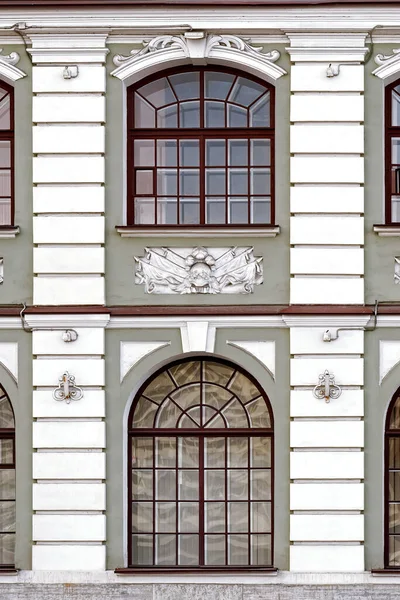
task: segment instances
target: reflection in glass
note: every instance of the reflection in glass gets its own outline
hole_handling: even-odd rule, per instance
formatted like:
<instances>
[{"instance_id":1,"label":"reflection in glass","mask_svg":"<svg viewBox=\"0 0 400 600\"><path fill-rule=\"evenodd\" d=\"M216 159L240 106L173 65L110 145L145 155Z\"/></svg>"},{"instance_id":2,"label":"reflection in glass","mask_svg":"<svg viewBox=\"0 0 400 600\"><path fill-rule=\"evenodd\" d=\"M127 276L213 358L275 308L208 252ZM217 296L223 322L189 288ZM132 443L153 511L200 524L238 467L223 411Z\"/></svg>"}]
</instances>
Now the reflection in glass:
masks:
<instances>
[{"instance_id":1,"label":"reflection in glass","mask_svg":"<svg viewBox=\"0 0 400 600\"><path fill-rule=\"evenodd\" d=\"M250 127L270 127L270 97L269 92L267 92L249 108L250 114Z\"/></svg>"},{"instance_id":2,"label":"reflection in glass","mask_svg":"<svg viewBox=\"0 0 400 600\"><path fill-rule=\"evenodd\" d=\"M157 112L157 127L162 128L174 128L178 126L178 120L177 105L171 105L164 108L159 109Z\"/></svg>"},{"instance_id":3,"label":"reflection in glass","mask_svg":"<svg viewBox=\"0 0 400 600\"><path fill-rule=\"evenodd\" d=\"M199 193L199 169L180 169L180 194L184 196L197 196Z\"/></svg>"},{"instance_id":4,"label":"reflection in glass","mask_svg":"<svg viewBox=\"0 0 400 600\"><path fill-rule=\"evenodd\" d=\"M266 166L270 165L270 149L271 145L270 140L264 139L252 139L250 149L250 164L253 166Z\"/></svg>"},{"instance_id":5,"label":"reflection in glass","mask_svg":"<svg viewBox=\"0 0 400 600\"><path fill-rule=\"evenodd\" d=\"M225 565L225 535L205 535L205 561L206 565Z\"/></svg>"},{"instance_id":6,"label":"reflection in glass","mask_svg":"<svg viewBox=\"0 0 400 600\"><path fill-rule=\"evenodd\" d=\"M154 198L135 198L135 224L155 224L155 207Z\"/></svg>"},{"instance_id":7,"label":"reflection in glass","mask_svg":"<svg viewBox=\"0 0 400 600\"><path fill-rule=\"evenodd\" d=\"M132 535L132 556L135 564L139 566L142 565L149 565L153 564L153 535Z\"/></svg>"},{"instance_id":8,"label":"reflection in glass","mask_svg":"<svg viewBox=\"0 0 400 600\"><path fill-rule=\"evenodd\" d=\"M225 166L226 163L225 158L225 147L226 143L225 140L215 139L207 139L206 142L206 157L205 155L206 162L206 166Z\"/></svg>"},{"instance_id":9,"label":"reflection in glass","mask_svg":"<svg viewBox=\"0 0 400 600\"><path fill-rule=\"evenodd\" d=\"M238 77L229 95L228 100L235 103L246 107L253 103L257 99L265 92L265 88L261 85L251 80L242 77Z\"/></svg>"},{"instance_id":10,"label":"reflection in glass","mask_svg":"<svg viewBox=\"0 0 400 600\"><path fill-rule=\"evenodd\" d=\"M179 142L180 160L180 165L187 167L194 167L199 166L199 140L182 140Z\"/></svg>"},{"instance_id":11,"label":"reflection in glass","mask_svg":"<svg viewBox=\"0 0 400 600\"><path fill-rule=\"evenodd\" d=\"M0 88L0 130L6 130L10 129L11 125L10 98L10 94L4 90Z\"/></svg>"},{"instance_id":12,"label":"reflection in glass","mask_svg":"<svg viewBox=\"0 0 400 600\"><path fill-rule=\"evenodd\" d=\"M147 500L151 501L153 498L153 470L134 470L132 473L132 496L133 500Z\"/></svg>"},{"instance_id":13,"label":"reflection in glass","mask_svg":"<svg viewBox=\"0 0 400 600\"><path fill-rule=\"evenodd\" d=\"M226 505L222 502L205 502L205 531L208 533L212 533L225 532L226 529L225 524L225 509Z\"/></svg>"},{"instance_id":14,"label":"reflection in glass","mask_svg":"<svg viewBox=\"0 0 400 600\"><path fill-rule=\"evenodd\" d=\"M176 474L175 470L173 470L162 468L164 469L157 470L155 475L156 479L156 500L176 500Z\"/></svg>"},{"instance_id":15,"label":"reflection in glass","mask_svg":"<svg viewBox=\"0 0 400 600\"><path fill-rule=\"evenodd\" d=\"M169 534L159 534L155 536L156 542L156 564L163 565L176 565L176 536Z\"/></svg>"},{"instance_id":16,"label":"reflection in glass","mask_svg":"<svg viewBox=\"0 0 400 600\"><path fill-rule=\"evenodd\" d=\"M153 171L149 170L137 170L136 173L136 194L153 194Z\"/></svg>"},{"instance_id":17,"label":"reflection in glass","mask_svg":"<svg viewBox=\"0 0 400 600\"><path fill-rule=\"evenodd\" d=\"M244 224L248 222L248 204L247 199L239 198L228 198L228 207L229 223L234 224Z\"/></svg>"},{"instance_id":18,"label":"reflection in glass","mask_svg":"<svg viewBox=\"0 0 400 600\"><path fill-rule=\"evenodd\" d=\"M180 198L180 223L189 225L190 224L198 224L200 221L200 203L199 198Z\"/></svg>"},{"instance_id":19,"label":"reflection in glass","mask_svg":"<svg viewBox=\"0 0 400 600\"><path fill-rule=\"evenodd\" d=\"M154 158L154 140L134 140L134 158L135 166L139 167L150 166L154 166L155 163Z\"/></svg>"},{"instance_id":20,"label":"reflection in glass","mask_svg":"<svg viewBox=\"0 0 400 600\"><path fill-rule=\"evenodd\" d=\"M270 197L263 198L259 197L255 198L251 197L251 222L255 224L268 224L271 220L271 204Z\"/></svg>"},{"instance_id":21,"label":"reflection in glass","mask_svg":"<svg viewBox=\"0 0 400 600\"><path fill-rule=\"evenodd\" d=\"M177 140L157 140L157 165L164 167L172 167L177 166Z\"/></svg>"},{"instance_id":22,"label":"reflection in glass","mask_svg":"<svg viewBox=\"0 0 400 600\"><path fill-rule=\"evenodd\" d=\"M244 139L239 139L235 140L231 139L228 142L228 166L248 166L248 140Z\"/></svg>"},{"instance_id":23,"label":"reflection in glass","mask_svg":"<svg viewBox=\"0 0 400 600\"><path fill-rule=\"evenodd\" d=\"M141 87L138 91L142 97L146 98L149 103L158 108L176 101L176 99L167 80L164 76L163 78L157 79L146 85Z\"/></svg>"},{"instance_id":24,"label":"reflection in glass","mask_svg":"<svg viewBox=\"0 0 400 600\"><path fill-rule=\"evenodd\" d=\"M396 86L392 91L392 126L399 126L400 124L400 86Z\"/></svg>"},{"instance_id":25,"label":"reflection in glass","mask_svg":"<svg viewBox=\"0 0 400 600\"><path fill-rule=\"evenodd\" d=\"M159 195L177 195L177 169L157 169L157 191Z\"/></svg>"},{"instance_id":26,"label":"reflection in glass","mask_svg":"<svg viewBox=\"0 0 400 600\"><path fill-rule=\"evenodd\" d=\"M248 173L247 169L234 169L229 169L228 184L228 193L236 195L248 195ZM245 203L247 208L247 197ZM247 214L246 216L246 222L247 220Z\"/></svg>"},{"instance_id":27,"label":"reflection in glass","mask_svg":"<svg viewBox=\"0 0 400 600\"><path fill-rule=\"evenodd\" d=\"M225 127L225 103L220 102L205 101L205 127L212 128L221 128Z\"/></svg>"},{"instance_id":28,"label":"reflection in glass","mask_svg":"<svg viewBox=\"0 0 400 600\"><path fill-rule=\"evenodd\" d=\"M198 565L199 561L199 542L198 535L178 535L179 555L179 565Z\"/></svg>"},{"instance_id":29,"label":"reflection in glass","mask_svg":"<svg viewBox=\"0 0 400 600\"><path fill-rule=\"evenodd\" d=\"M228 124L227 122L228 127L247 127L247 111L246 109L232 104L228 104Z\"/></svg>"},{"instance_id":30,"label":"reflection in glass","mask_svg":"<svg viewBox=\"0 0 400 600\"><path fill-rule=\"evenodd\" d=\"M200 125L200 103L197 101L193 102L185 102L180 105L180 127L185 128L198 128Z\"/></svg>"},{"instance_id":31,"label":"reflection in glass","mask_svg":"<svg viewBox=\"0 0 400 600\"><path fill-rule=\"evenodd\" d=\"M221 195L225 194L226 187L225 186L225 173L226 173L224 169L206 169L206 195Z\"/></svg>"},{"instance_id":32,"label":"reflection in glass","mask_svg":"<svg viewBox=\"0 0 400 600\"><path fill-rule=\"evenodd\" d=\"M169 80L175 93L179 101L185 100L199 98L200 94L200 83L199 72L188 72L169 76Z\"/></svg>"},{"instance_id":33,"label":"reflection in glass","mask_svg":"<svg viewBox=\"0 0 400 600\"><path fill-rule=\"evenodd\" d=\"M175 503L169 502L156 502L156 532L175 532L176 528L176 507Z\"/></svg>"},{"instance_id":34,"label":"reflection in glass","mask_svg":"<svg viewBox=\"0 0 400 600\"><path fill-rule=\"evenodd\" d=\"M228 535L228 565L247 565L249 561L248 550L248 535Z\"/></svg>"},{"instance_id":35,"label":"reflection in glass","mask_svg":"<svg viewBox=\"0 0 400 600\"><path fill-rule=\"evenodd\" d=\"M225 199L215 198L206 198L206 223L211 224L225 224Z\"/></svg>"},{"instance_id":36,"label":"reflection in glass","mask_svg":"<svg viewBox=\"0 0 400 600\"><path fill-rule=\"evenodd\" d=\"M151 502L132 502L132 532L151 532L153 529L153 506Z\"/></svg>"},{"instance_id":37,"label":"reflection in glass","mask_svg":"<svg viewBox=\"0 0 400 600\"><path fill-rule=\"evenodd\" d=\"M205 98L211 98L225 100L235 78L235 76L227 73L215 72L205 72Z\"/></svg>"},{"instance_id":38,"label":"reflection in glass","mask_svg":"<svg viewBox=\"0 0 400 600\"><path fill-rule=\"evenodd\" d=\"M135 94L135 127L140 128L155 128L155 109L147 102L141 97L137 94Z\"/></svg>"},{"instance_id":39,"label":"reflection in glass","mask_svg":"<svg viewBox=\"0 0 400 600\"><path fill-rule=\"evenodd\" d=\"M177 224L177 198L165 198L159 197L157 205L157 220L158 224L162 224L171 225Z\"/></svg>"},{"instance_id":40,"label":"reflection in glass","mask_svg":"<svg viewBox=\"0 0 400 600\"><path fill-rule=\"evenodd\" d=\"M11 166L11 142L9 141L0 141L0 167L5 168L6 168Z\"/></svg>"}]
</instances>

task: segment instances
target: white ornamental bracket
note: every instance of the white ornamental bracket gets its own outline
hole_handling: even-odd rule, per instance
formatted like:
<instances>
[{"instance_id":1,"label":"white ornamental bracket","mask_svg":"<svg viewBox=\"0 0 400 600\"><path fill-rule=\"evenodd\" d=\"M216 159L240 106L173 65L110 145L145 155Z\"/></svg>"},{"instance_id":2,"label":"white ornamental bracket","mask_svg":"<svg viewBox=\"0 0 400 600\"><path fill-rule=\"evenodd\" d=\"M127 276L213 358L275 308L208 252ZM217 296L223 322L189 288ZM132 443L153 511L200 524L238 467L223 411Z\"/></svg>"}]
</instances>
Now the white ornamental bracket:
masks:
<instances>
[{"instance_id":1,"label":"white ornamental bracket","mask_svg":"<svg viewBox=\"0 0 400 600\"><path fill-rule=\"evenodd\" d=\"M76 401L80 400L83 396L83 392L81 388L75 385L75 377L71 375L66 371L59 379L59 386L53 392L53 396L54 400L59 401L64 401L68 404L72 401Z\"/></svg>"},{"instance_id":2,"label":"white ornamental bracket","mask_svg":"<svg viewBox=\"0 0 400 600\"><path fill-rule=\"evenodd\" d=\"M341 388L335 384L335 379L334 375L325 370L323 374L319 375L319 383L314 387L313 393L314 397L318 399L325 399L325 403L329 403L331 399L335 399L339 398L342 392Z\"/></svg>"}]
</instances>

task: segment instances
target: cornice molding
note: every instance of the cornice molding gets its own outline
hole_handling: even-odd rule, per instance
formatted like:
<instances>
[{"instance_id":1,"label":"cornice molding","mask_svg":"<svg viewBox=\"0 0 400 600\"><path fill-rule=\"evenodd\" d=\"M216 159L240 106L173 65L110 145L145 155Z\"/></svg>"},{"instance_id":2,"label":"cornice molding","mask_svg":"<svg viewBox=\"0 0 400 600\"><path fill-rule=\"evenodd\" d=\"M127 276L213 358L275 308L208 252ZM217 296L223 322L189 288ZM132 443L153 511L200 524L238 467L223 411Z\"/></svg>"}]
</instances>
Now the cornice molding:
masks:
<instances>
[{"instance_id":1,"label":"cornice molding","mask_svg":"<svg viewBox=\"0 0 400 600\"><path fill-rule=\"evenodd\" d=\"M117 68L110 74L121 80L129 83L148 74L156 67L176 66L180 64L191 64L195 65L211 63L216 63L246 68L246 70L270 80L274 81L287 73L284 69L274 64L280 58L280 53L276 49L265 53L262 47L251 46L248 41L233 35L221 35L207 34L201 31L192 31L184 34L174 35L163 35L157 36L146 42L144 48L138 51L134 48L128 56L115 55L113 61Z\"/></svg>"},{"instance_id":2,"label":"cornice molding","mask_svg":"<svg viewBox=\"0 0 400 600\"><path fill-rule=\"evenodd\" d=\"M384 80L400 72L400 48L394 48L392 55L377 54L374 59L375 63L379 66L371 73L374 75L383 80Z\"/></svg>"},{"instance_id":3,"label":"cornice molding","mask_svg":"<svg viewBox=\"0 0 400 600\"><path fill-rule=\"evenodd\" d=\"M323 62L327 61L342 62L363 62L368 51L368 49L365 45L368 34L367 32L357 32L353 33L345 32L306 32L288 32L287 35L290 41L290 47L286 48L293 62Z\"/></svg>"},{"instance_id":4,"label":"cornice molding","mask_svg":"<svg viewBox=\"0 0 400 600\"><path fill-rule=\"evenodd\" d=\"M95 328L105 328L109 324L110 318L110 314L36 314L24 313L24 320L27 327L33 329L50 329L55 327L60 328L86 327Z\"/></svg>"},{"instance_id":5,"label":"cornice molding","mask_svg":"<svg viewBox=\"0 0 400 600\"><path fill-rule=\"evenodd\" d=\"M331 315L327 314L315 315L287 315L283 314L282 319L287 327L343 327L366 327L371 318L371 315Z\"/></svg>"},{"instance_id":6,"label":"cornice molding","mask_svg":"<svg viewBox=\"0 0 400 600\"><path fill-rule=\"evenodd\" d=\"M192 227L164 227L160 226L154 227L148 227L142 226L138 227L122 226L116 226L116 230L122 238L165 238L173 235L177 235L181 238L188 238L193 239L193 237L208 238L226 238L230 240L233 238L257 238L276 237L280 232L280 228L278 224L277 226L254 227L255 228L245 226L241 228L237 227L204 227L200 226Z\"/></svg>"},{"instance_id":7,"label":"cornice molding","mask_svg":"<svg viewBox=\"0 0 400 600\"><path fill-rule=\"evenodd\" d=\"M0 76L2 77L7 81L12 84L16 81L26 76L26 73L21 70L15 66L20 60L20 56L18 52L12 52L7 55L2 55L3 50L0 48Z\"/></svg>"}]
</instances>

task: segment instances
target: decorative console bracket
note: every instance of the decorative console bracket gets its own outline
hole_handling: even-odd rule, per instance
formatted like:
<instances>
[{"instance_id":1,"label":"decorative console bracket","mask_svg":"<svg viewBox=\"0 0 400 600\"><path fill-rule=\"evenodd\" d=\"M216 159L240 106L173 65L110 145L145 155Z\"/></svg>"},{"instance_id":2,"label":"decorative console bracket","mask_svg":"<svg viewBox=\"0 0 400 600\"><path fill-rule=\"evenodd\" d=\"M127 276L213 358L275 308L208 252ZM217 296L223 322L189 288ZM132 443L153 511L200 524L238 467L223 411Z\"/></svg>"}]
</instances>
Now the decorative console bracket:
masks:
<instances>
[{"instance_id":1,"label":"decorative console bracket","mask_svg":"<svg viewBox=\"0 0 400 600\"><path fill-rule=\"evenodd\" d=\"M318 399L323 399L324 397L326 403L330 403L330 399L335 399L339 398L342 392L341 388L335 384L335 378L333 374L330 374L328 370L325 370L323 374L319 375L319 384L315 387L313 391L313 395Z\"/></svg>"},{"instance_id":2,"label":"decorative console bracket","mask_svg":"<svg viewBox=\"0 0 400 600\"><path fill-rule=\"evenodd\" d=\"M15 66L20 61L20 55L16 52L12 52L8 55L1 55L2 49L0 49L0 75L4 77L8 82L12 83L26 76L26 74Z\"/></svg>"},{"instance_id":3,"label":"decorative console bracket","mask_svg":"<svg viewBox=\"0 0 400 600\"><path fill-rule=\"evenodd\" d=\"M371 73L374 75L383 80L393 75L398 73L400 70L400 48L395 48L392 55L377 54L374 59L375 63L379 66Z\"/></svg>"},{"instance_id":4,"label":"decorative console bracket","mask_svg":"<svg viewBox=\"0 0 400 600\"><path fill-rule=\"evenodd\" d=\"M54 390L53 394L53 398L57 401L63 401L65 400L68 405L71 401L76 401L80 400L83 396L83 392L81 388L75 385L75 377L71 375L66 371L59 379L59 386Z\"/></svg>"}]
</instances>

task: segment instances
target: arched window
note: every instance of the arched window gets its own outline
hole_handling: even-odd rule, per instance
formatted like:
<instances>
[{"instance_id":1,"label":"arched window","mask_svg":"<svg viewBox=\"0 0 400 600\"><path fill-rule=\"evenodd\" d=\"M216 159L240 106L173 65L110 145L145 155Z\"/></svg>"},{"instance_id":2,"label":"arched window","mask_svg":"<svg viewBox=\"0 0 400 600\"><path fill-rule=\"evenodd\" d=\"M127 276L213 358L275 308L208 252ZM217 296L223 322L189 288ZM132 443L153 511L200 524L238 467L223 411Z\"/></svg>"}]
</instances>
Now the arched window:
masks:
<instances>
[{"instance_id":1,"label":"arched window","mask_svg":"<svg viewBox=\"0 0 400 600\"><path fill-rule=\"evenodd\" d=\"M273 429L272 412L266 395L257 382L234 364L216 359L190 359L176 362L156 373L139 391L133 403L129 419L129 567L136 568L246 569L271 567L273 558L272 524L273 520Z\"/></svg>"},{"instance_id":2,"label":"arched window","mask_svg":"<svg viewBox=\"0 0 400 600\"><path fill-rule=\"evenodd\" d=\"M13 206L14 186L13 175L14 151L13 147L14 139L14 125L13 102L13 88L0 80L0 225L9 225L13 223Z\"/></svg>"},{"instance_id":3,"label":"arched window","mask_svg":"<svg viewBox=\"0 0 400 600\"><path fill-rule=\"evenodd\" d=\"M0 568L14 567L15 535L16 525L15 502L16 494L15 471L15 427L13 410L9 399L4 389L0 386Z\"/></svg>"},{"instance_id":4,"label":"arched window","mask_svg":"<svg viewBox=\"0 0 400 600\"><path fill-rule=\"evenodd\" d=\"M157 78L148 79L128 89L128 226L166 226L265 225L274 223L273 184L274 129L273 100L273 88L255 78L232 71L214 67L172 71Z\"/></svg>"}]
</instances>

